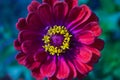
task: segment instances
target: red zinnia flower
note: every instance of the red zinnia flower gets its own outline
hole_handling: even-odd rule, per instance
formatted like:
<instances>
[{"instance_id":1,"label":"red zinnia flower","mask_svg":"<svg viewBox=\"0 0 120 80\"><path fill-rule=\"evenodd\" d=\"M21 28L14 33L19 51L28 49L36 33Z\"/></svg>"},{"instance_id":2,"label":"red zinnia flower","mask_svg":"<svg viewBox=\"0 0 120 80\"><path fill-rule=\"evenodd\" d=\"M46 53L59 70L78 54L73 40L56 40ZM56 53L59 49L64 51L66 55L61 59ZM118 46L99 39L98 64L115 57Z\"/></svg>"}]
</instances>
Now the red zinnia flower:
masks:
<instances>
[{"instance_id":1,"label":"red zinnia flower","mask_svg":"<svg viewBox=\"0 0 120 80\"><path fill-rule=\"evenodd\" d=\"M32 2L28 7L29 14L28 14L27 18L21 18L19 19L17 25L16 23L17 28L20 32L18 36L18 39L15 40L14 45L17 50L19 50L19 54L15 57L19 63L20 64L24 65L31 70L34 77L39 80L39 79L43 80L46 76L49 80L71 80L76 77L81 80L84 76L85 76L93 69L93 65L99 60L100 56L100 50L102 50L104 43L101 39L98 39L102 31L99 25L97 16L90 10L88 6L84 5L78 6L78 0L43 0L43 4L36 1L32 1Z\"/></svg>"}]
</instances>

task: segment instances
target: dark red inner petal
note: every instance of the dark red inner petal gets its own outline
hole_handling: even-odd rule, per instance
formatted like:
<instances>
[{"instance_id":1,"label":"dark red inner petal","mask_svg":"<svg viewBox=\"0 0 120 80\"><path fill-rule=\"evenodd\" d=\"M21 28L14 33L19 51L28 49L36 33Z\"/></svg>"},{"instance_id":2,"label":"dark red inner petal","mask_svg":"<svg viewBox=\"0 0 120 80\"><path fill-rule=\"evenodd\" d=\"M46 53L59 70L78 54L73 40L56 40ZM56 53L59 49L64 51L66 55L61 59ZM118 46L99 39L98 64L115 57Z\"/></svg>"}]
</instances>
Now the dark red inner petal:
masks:
<instances>
[{"instance_id":1,"label":"dark red inner petal","mask_svg":"<svg viewBox=\"0 0 120 80\"><path fill-rule=\"evenodd\" d=\"M63 24L64 20L65 19L68 12L68 5L64 2L62 2L58 1L58 3L57 1L53 7L53 9L55 16L56 25L60 25Z\"/></svg>"},{"instance_id":2,"label":"dark red inner petal","mask_svg":"<svg viewBox=\"0 0 120 80\"><path fill-rule=\"evenodd\" d=\"M45 50L40 49L37 51L36 52L34 55L34 60L39 62L42 63L46 60L47 56L48 56L46 52L43 51Z\"/></svg>"},{"instance_id":3,"label":"dark red inner petal","mask_svg":"<svg viewBox=\"0 0 120 80\"><path fill-rule=\"evenodd\" d=\"M41 40L40 40L42 37L40 33L41 32L37 32L26 30L22 31L21 31L18 36L19 43L20 41L21 43L25 41L26 40L39 40L40 43Z\"/></svg>"},{"instance_id":4,"label":"dark red inner petal","mask_svg":"<svg viewBox=\"0 0 120 80\"><path fill-rule=\"evenodd\" d=\"M34 53L41 48L41 45L39 41L37 40L27 40L23 42L21 46L23 52L27 54L33 54Z\"/></svg>"},{"instance_id":5,"label":"dark red inner petal","mask_svg":"<svg viewBox=\"0 0 120 80\"><path fill-rule=\"evenodd\" d=\"M41 30L45 29L45 27L42 22L41 23L40 16L39 17L38 13L29 13L26 19L27 21L27 29L33 31L43 31Z\"/></svg>"},{"instance_id":6,"label":"dark red inner petal","mask_svg":"<svg viewBox=\"0 0 120 80\"><path fill-rule=\"evenodd\" d=\"M38 80L42 80L46 77L44 76L40 73L40 68L36 68L32 70L32 73L33 77L34 77Z\"/></svg>"}]
</instances>

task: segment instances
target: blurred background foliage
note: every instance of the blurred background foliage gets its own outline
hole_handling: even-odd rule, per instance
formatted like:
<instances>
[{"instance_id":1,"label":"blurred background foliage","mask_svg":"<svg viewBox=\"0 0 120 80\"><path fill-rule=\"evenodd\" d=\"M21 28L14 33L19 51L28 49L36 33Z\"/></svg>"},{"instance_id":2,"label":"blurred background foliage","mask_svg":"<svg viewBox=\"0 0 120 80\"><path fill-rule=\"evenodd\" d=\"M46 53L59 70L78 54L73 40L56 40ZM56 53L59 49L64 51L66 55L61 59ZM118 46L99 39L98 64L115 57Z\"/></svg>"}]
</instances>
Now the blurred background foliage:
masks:
<instances>
[{"instance_id":1,"label":"blurred background foliage","mask_svg":"<svg viewBox=\"0 0 120 80\"><path fill-rule=\"evenodd\" d=\"M105 46L101 53L102 55L102 56L99 62L94 66L94 70L91 72L89 74L85 79L86 80L120 80L120 0L79 0L79 5L83 4L87 4L96 14L99 18L100 20L100 24L103 30L103 32L101 36L100 36L105 42ZM27 5L32 1L30 0L0 0L0 80L34 80L34 79L31 75L30 71L23 66L19 65L15 59L17 52L14 48L13 45L13 41L17 38L18 30L17 31L15 25L19 17L26 17L28 12L27 11ZM40 0L39 0L40 2L42 1Z\"/></svg>"}]
</instances>

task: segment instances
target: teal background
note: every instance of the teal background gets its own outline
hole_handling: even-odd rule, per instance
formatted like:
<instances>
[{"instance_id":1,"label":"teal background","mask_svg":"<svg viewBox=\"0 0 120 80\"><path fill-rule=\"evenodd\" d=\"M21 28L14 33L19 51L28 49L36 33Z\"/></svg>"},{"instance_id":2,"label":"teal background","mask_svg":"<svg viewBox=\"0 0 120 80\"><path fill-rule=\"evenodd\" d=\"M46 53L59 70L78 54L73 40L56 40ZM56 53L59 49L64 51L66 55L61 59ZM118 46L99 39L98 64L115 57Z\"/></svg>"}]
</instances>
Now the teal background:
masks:
<instances>
[{"instance_id":1,"label":"teal background","mask_svg":"<svg viewBox=\"0 0 120 80\"><path fill-rule=\"evenodd\" d=\"M99 62L94 66L94 70L91 72L89 74L84 80L120 80L120 0L79 0L79 3L80 5L85 3L86 4L94 11L99 18L100 20L100 24L103 31L102 35L99 37L102 38L105 42L105 46L101 53L102 55L102 56ZM19 65L15 59L15 56L17 53L13 46L13 41L17 38L18 32L16 29L15 25L19 17L26 17L27 13L27 5L32 1L30 0L0 0L0 80L34 80L31 75L30 71L23 66Z\"/></svg>"}]
</instances>

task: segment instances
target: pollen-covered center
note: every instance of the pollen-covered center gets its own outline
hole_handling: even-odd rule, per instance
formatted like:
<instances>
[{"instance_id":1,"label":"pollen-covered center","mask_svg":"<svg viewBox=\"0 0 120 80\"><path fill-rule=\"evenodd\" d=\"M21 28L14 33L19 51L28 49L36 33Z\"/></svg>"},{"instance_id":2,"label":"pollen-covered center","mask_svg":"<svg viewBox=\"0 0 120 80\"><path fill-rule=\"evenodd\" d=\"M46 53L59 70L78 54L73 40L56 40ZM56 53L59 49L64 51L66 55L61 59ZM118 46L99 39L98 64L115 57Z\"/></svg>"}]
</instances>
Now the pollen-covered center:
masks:
<instances>
[{"instance_id":1,"label":"pollen-covered center","mask_svg":"<svg viewBox=\"0 0 120 80\"><path fill-rule=\"evenodd\" d=\"M44 44L43 48L44 48L46 52L48 52L52 55L53 55L57 54L58 56L62 53L67 49L69 49L69 45L70 39L72 36L73 35L70 35L66 28L64 26L60 26L54 25L56 26L51 27L48 31L46 35L45 34L42 40L44 41Z\"/></svg>"}]
</instances>

